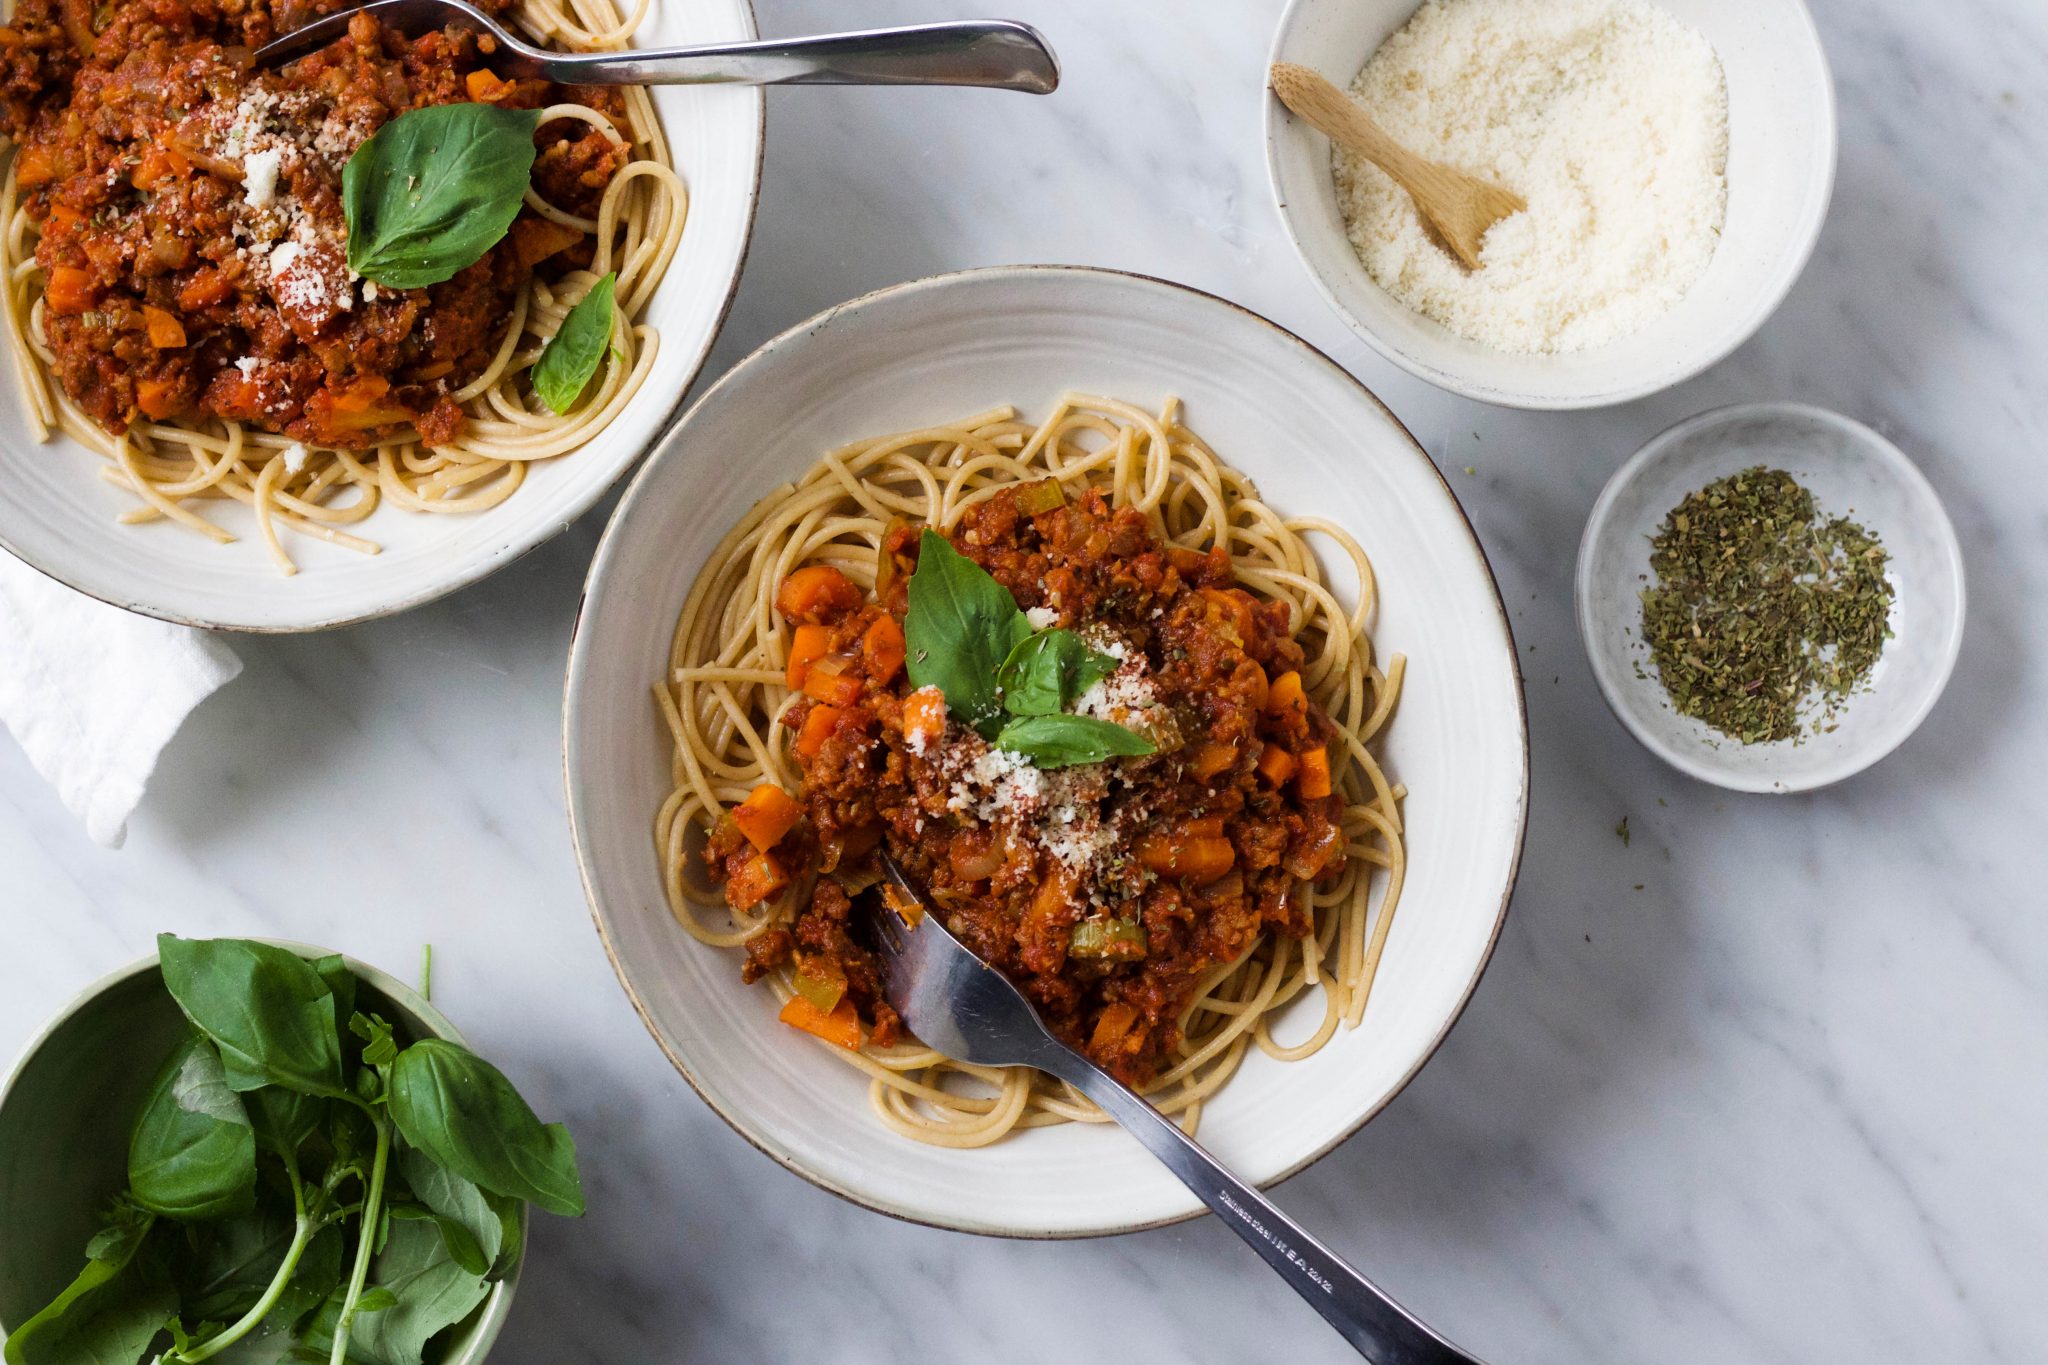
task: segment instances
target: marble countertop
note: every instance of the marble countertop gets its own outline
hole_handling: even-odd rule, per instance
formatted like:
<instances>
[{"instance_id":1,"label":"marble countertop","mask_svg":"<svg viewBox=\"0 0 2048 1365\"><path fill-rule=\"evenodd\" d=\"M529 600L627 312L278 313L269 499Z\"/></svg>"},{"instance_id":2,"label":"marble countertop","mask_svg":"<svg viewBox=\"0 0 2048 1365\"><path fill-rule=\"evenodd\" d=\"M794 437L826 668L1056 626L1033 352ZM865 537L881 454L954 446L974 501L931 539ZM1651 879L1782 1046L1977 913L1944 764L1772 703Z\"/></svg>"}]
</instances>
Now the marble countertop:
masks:
<instances>
[{"instance_id":1,"label":"marble countertop","mask_svg":"<svg viewBox=\"0 0 2048 1365\"><path fill-rule=\"evenodd\" d=\"M1491 409L1436 392L1376 358L1324 308L1284 241L1268 196L1257 117L1261 64L1282 0L1010 0L993 8L1040 24L1063 56L1067 85L1049 101L973 92L799 91L773 95L760 225L736 308L707 376L810 312L877 286L952 268L1023 261L1100 263L1180 279L1254 307L1323 346L1388 400L1448 474L1492 554L1524 653L1536 773L1523 879L1491 970L1448 1045L1385 1114L1277 1196L1412 1308L1494 1362L2037 1361L2047 1357L2048 783L2047 593L2048 301L2048 11L2033 1L1818 0L1815 11L1840 84L1843 153L1833 211L1817 255L1780 313L1737 355L1681 389L1607 412L1542 416ZM425 940L436 947L436 1001L581 1143L592 1211L583 1221L542 1219L499 1360L509 1365L831 1361L1338 1361L1354 1358L1213 1220L1091 1244L1007 1244L904 1225L839 1202L773 1165L718 1122L670 1069L627 1005L591 929L567 845L558 754L561 671L571 614L601 513L487 583L406 617L316 637L239 640L247 670L172 743L121 853L95 849L10 742L0 740L0 1053L11 1053L84 982L148 950L154 932L275 934L337 946L407 975ZM1862 777L1809 797L1738 797L1685 780L1637 748L1599 701L1571 624L1572 553L1600 483L1643 439L1702 408L1765 397L1831 405L1890 433L1932 478L1965 540L1973 602L1960 666L1941 706L1901 751ZM760 0L768 34L975 13L968 0Z\"/></svg>"}]
</instances>

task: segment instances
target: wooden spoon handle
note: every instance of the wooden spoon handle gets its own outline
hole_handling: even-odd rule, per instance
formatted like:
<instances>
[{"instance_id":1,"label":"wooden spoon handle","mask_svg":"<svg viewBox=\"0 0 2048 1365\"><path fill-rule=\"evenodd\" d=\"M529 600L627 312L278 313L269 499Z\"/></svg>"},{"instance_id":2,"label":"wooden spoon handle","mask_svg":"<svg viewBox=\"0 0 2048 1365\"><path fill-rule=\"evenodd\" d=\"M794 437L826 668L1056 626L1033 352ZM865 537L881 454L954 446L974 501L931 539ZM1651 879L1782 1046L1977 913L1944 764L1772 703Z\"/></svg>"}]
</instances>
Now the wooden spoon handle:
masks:
<instances>
[{"instance_id":1,"label":"wooden spoon handle","mask_svg":"<svg viewBox=\"0 0 2048 1365\"><path fill-rule=\"evenodd\" d=\"M1415 179L1427 183L1438 167L1395 142L1349 95L1319 73L1299 64L1283 62L1272 65L1269 78L1271 87L1284 105L1325 135L1375 165L1415 194Z\"/></svg>"}]
</instances>

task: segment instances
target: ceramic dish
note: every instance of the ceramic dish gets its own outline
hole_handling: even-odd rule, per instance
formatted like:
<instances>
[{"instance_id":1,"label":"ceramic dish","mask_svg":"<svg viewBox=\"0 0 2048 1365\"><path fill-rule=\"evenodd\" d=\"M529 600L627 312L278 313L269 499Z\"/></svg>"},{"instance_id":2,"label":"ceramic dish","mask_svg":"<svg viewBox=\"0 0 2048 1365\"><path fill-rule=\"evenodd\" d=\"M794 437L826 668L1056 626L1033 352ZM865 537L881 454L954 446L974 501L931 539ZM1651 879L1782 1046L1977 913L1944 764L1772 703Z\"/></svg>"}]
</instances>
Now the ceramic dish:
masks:
<instances>
[{"instance_id":1,"label":"ceramic dish","mask_svg":"<svg viewBox=\"0 0 2048 1365\"><path fill-rule=\"evenodd\" d=\"M100 460L61 435L40 447L20 434L28 429L18 385L10 374L0 384L0 452L0 546L58 580L108 602L151 616L188 624L249 631L304 631L338 626L418 606L484 577L559 532L603 495L650 447L671 421L725 317L746 251L758 192L764 103L760 90L660 85L651 92L691 199L680 247L643 318L661 337L653 370L630 404L580 451L532 464L525 484L503 505L475 515L425 515L385 505L355 531L382 544L382 553L366 555L300 535L289 540L300 574L283 577L255 533L253 513L238 505L207 509L240 538L225 546L166 523L124 527L114 519L135 500L99 477ZM756 33L748 0L655 5L636 41L641 47L751 38Z\"/></svg>"},{"instance_id":2,"label":"ceramic dish","mask_svg":"<svg viewBox=\"0 0 2048 1365\"><path fill-rule=\"evenodd\" d=\"M43 1308L77 1273L103 1201L127 1182L127 1139L139 1107L166 1055L189 1028L163 984L154 954L90 984L31 1040L0 1085L0 1252L0 1338ZM401 1037L438 1037L462 1044L461 1033L419 994L385 972L348 958L367 1000L394 1023ZM442 1365L475 1365L485 1359L509 1312L525 1256L523 1252L468 1320L454 1329ZM272 940L307 957L323 956L327 949Z\"/></svg>"},{"instance_id":3,"label":"ceramic dish","mask_svg":"<svg viewBox=\"0 0 2048 1365\"><path fill-rule=\"evenodd\" d=\"M1925 718L1946 685L1960 648L1966 606L1962 556L1953 528L1927 479L1893 444L1860 423L1822 409L1794 404L1758 404L1715 410L1692 418L1655 437L1614 475L1596 502L1583 537L1577 562L1576 603L1579 628L1597 681L1611 709L1637 739L1659 757L1700 780L1741 791L1786 793L1821 787L1860 772L1895 749ZM1851 517L1878 535L1889 555L1887 573L1896 593L1889 620L1892 633L1872 673L1869 690L1850 697L1833 730L1791 741L1744 746L1673 710L1635 633L1651 534L1685 495L1729 474L1760 464L1784 469L1811 490L1822 510Z\"/></svg>"},{"instance_id":4,"label":"ceramic dish","mask_svg":"<svg viewBox=\"0 0 2048 1365\"><path fill-rule=\"evenodd\" d=\"M665 669L676 613L709 551L754 502L841 442L1010 403L1037 417L1069 387L1151 404L1180 395L1191 423L1278 508L1329 517L1354 532L1375 560L1382 596L1375 645L1409 654L1412 667L1384 749L1389 770L1406 783L1410 875L1365 1023L1299 1064L1253 1056L1202 1114L1202 1137L1225 1161L1263 1184L1301 1170L1376 1113L1434 1052L1477 982L1504 916L1521 846L1527 787L1526 729L1512 638L1486 559L1452 494L1413 439L1370 393L1316 350L1253 313L1177 285L1104 271L1052 267L982 270L906 284L830 310L771 340L706 392L635 480L598 549L571 649L564 725L568 801L579 862L597 926L625 988L670 1059L719 1114L764 1152L817 1184L877 1210L950 1228L1020 1236L1076 1236L1129 1230L1197 1213L1195 1198L1120 1131L1090 1124L1028 1131L976 1152L930 1148L892 1135L870 1113L866 1082L776 1019L772 993L740 983L738 955L695 942L669 916L650 830L670 783L668 740L649 693Z\"/></svg>"},{"instance_id":5,"label":"ceramic dish","mask_svg":"<svg viewBox=\"0 0 2048 1365\"><path fill-rule=\"evenodd\" d=\"M1329 143L1262 91L1270 181L1286 231L1326 300L1368 344L1400 367L1444 389L1495 404L1536 409L1588 408L1618 403L1672 386L1720 360L1754 332L1784 298L1812 251L1829 203L1836 162L1836 114L1832 81L1817 33L1802 0L1654 0L1705 35L1719 53L1730 95L1727 223L1712 262L1681 303L1634 335L1582 352L1559 355L1511 355L1459 337L1390 296L1367 274L1346 237L1332 174ZM1292 0L1281 22L1269 60L1300 62L1346 88L1371 55L1418 8L1414 0Z\"/></svg>"}]
</instances>

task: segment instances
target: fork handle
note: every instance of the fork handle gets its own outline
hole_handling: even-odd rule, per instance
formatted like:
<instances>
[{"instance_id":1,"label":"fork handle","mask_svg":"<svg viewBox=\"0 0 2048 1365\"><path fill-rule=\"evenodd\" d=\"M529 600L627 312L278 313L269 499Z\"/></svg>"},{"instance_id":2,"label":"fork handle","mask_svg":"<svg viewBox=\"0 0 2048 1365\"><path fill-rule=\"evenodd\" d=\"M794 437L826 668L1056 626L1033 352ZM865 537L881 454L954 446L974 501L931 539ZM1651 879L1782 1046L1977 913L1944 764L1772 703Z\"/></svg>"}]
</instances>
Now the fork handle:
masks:
<instances>
[{"instance_id":1,"label":"fork handle","mask_svg":"<svg viewBox=\"0 0 2048 1365\"><path fill-rule=\"evenodd\" d=\"M1240 1179L1153 1106L1080 1055L1062 1048L1061 1065L1046 1065L1083 1092L1144 1145L1330 1323L1363 1357L1377 1365L1480 1365L1476 1358L1458 1349L1424 1325L1252 1187Z\"/></svg>"},{"instance_id":2,"label":"fork handle","mask_svg":"<svg viewBox=\"0 0 2048 1365\"><path fill-rule=\"evenodd\" d=\"M569 84L742 84L941 85L1008 89L1040 94L1049 93L1059 84L1058 64L1041 35L1028 25L1007 21L960 21L792 39L770 39L741 43L568 55L538 52L537 75Z\"/></svg>"}]
</instances>

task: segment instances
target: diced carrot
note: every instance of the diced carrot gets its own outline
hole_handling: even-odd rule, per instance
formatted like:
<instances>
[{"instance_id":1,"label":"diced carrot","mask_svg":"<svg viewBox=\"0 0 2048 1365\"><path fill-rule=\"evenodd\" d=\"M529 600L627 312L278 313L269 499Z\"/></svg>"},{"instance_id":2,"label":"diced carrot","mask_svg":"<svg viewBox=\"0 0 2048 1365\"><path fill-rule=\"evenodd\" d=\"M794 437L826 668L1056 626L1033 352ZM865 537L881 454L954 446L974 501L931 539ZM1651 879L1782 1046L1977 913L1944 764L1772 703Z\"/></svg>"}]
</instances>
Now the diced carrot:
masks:
<instances>
[{"instance_id":1,"label":"diced carrot","mask_svg":"<svg viewBox=\"0 0 2048 1365\"><path fill-rule=\"evenodd\" d=\"M1299 770L1296 778L1298 791L1302 797L1312 799L1328 797L1332 792L1332 776L1327 748L1313 748L1303 752L1299 757Z\"/></svg>"},{"instance_id":2,"label":"diced carrot","mask_svg":"<svg viewBox=\"0 0 2048 1365\"><path fill-rule=\"evenodd\" d=\"M335 412L356 412L375 406L389 392L389 379L375 375L362 375L333 390L332 404Z\"/></svg>"},{"instance_id":3,"label":"diced carrot","mask_svg":"<svg viewBox=\"0 0 2048 1365\"><path fill-rule=\"evenodd\" d=\"M43 232L46 236L56 232L74 228L84 223L84 215L78 210L66 204L55 203L50 206L44 223Z\"/></svg>"},{"instance_id":4,"label":"diced carrot","mask_svg":"<svg viewBox=\"0 0 2048 1365\"><path fill-rule=\"evenodd\" d=\"M488 69L480 69L466 74L465 84L470 99L475 102L485 103L495 101L511 88L511 83L502 80Z\"/></svg>"},{"instance_id":5,"label":"diced carrot","mask_svg":"<svg viewBox=\"0 0 2048 1365\"><path fill-rule=\"evenodd\" d=\"M903 666L906 650L904 634L901 626L892 616L884 615L873 622L863 636L862 650L868 676L877 682L887 684Z\"/></svg>"},{"instance_id":6,"label":"diced carrot","mask_svg":"<svg viewBox=\"0 0 2048 1365\"><path fill-rule=\"evenodd\" d=\"M1137 1009L1126 1002L1116 1001L1105 1007L1091 1035L1090 1050L1101 1050L1115 1047L1128 1033L1139 1017Z\"/></svg>"},{"instance_id":7,"label":"diced carrot","mask_svg":"<svg viewBox=\"0 0 2048 1365\"><path fill-rule=\"evenodd\" d=\"M212 306L227 300L233 292L225 272L211 267L199 269L180 290L178 300L181 307L189 311Z\"/></svg>"},{"instance_id":8,"label":"diced carrot","mask_svg":"<svg viewBox=\"0 0 2048 1365\"><path fill-rule=\"evenodd\" d=\"M1205 603L1205 613L1210 620L1223 626L1233 642L1241 644L1246 636L1251 633L1253 620L1253 603L1248 594L1236 589L1204 587L1198 590Z\"/></svg>"},{"instance_id":9,"label":"diced carrot","mask_svg":"<svg viewBox=\"0 0 2048 1365\"><path fill-rule=\"evenodd\" d=\"M842 713L840 709L829 705L817 705L812 708L802 724L795 746L797 754L805 758L815 758L835 728Z\"/></svg>"},{"instance_id":10,"label":"diced carrot","mask_svg":"<svg viewBox=\"0 0 2048 1365\"><path fill-rule=\"evenodd\" d=\"M755 788L733 812L733 817L739 829L756 849L764 853L776 846L800 820L804 807L775 784L769 783Z\"/></svg>"},{"instance_id":11,"label":"diced carrot","mask_svg":"<svg viewBox=\"0 0 2048 1365\"><path fill-rule=\"evenodd\" d=\"M847 1049L857 1051L861 1044L861 1029L857 1012L851 999L843 999L828 1013L822 1012L802 995L791 996L778 1015L781 1022Z\"/></svg>"},{"instance_id":12,"label":"diced carrot","mask_svg":"<svg viewBox=\"0 0 2048 1365\"><path fill-rule=\"evenodd\" d=\"M1299 672L1290 670L1270 682L1265 710L1268 714L1297 716L1305 719L1307 712L1307 699Z\"/></svg>"},{"instance_id":13,"label":"diced carrot","mask_svg":"<svg viewBox=\"0 0 2048 1365\"><path fill-rule=\"evenodd\" d=\"M55 154L47 147L37 143L20 148L15 160L16 187L24 189L51 183L59 178L61 169Z\"/></svg>"},{"instance_id":14,"label":"diced carrot","mask_svg":"<svg viewBox=\"0 0 2048 1365\"><path fill-rule=\"evenodd\" d=\"M145 415L153 420L164 420L176 414L182 407L172 383L166 380L144 379L137 382L137 405Z\"/></svg>"},{"instance_id":15,"label":"diced carrot","mask_svg":"<svg viewBox=\"0 0 2048 1365\"><path fill-rule=\"evenodd\" d=\"M1256 765L1258 773L1274 787L1284 786L1293 775L1298 764L1294 755L1279 745L1268 743L1263 748Z\"/></svg>"},{"instance_id":16,"label":"diced carrot","mask_svg":"<svg viewBox=\"0 0 2048 1365\"><path fill-rule=\"evenodd\" d=\"M169 180L190 173L191 162L174 148L164 144L153 143L143 151L137 165L130 173L131 184L138 189L149 190Z\"/></svg>"},{"instance_id":17,"label":"diced carrot","mask_svg":"<svg viewBox=\"0 0 2048 1365\"><path fill-rule=\"evenodd\" d=\"M808 665L804 676L803 691L816 700L838 707L850 706L860 698L863 684L861 676L854 670L850 656L828 654L813 661Z\"/></svg>"},{"instance_id":18,"label":"diced carrot","mask_svg":"<svg viewBox=\"0 0 2048 1365\"><path fill-rule=\"evenodd\" d=\"M861 590L838 569L829 565L810 565L798 569L785 578L779 586L776 601L777 608L787 620L817 623L857 607L861 600Z\"/></svg>"},{"instance_id":19,"label":"diced carrot","mask_svg":"<svg viewBox=\"0 0 2048 1365\"><path fill-rule=\"evenodd\" d=\"M1235 849L1227 838L1195 833L1184 826L1174 832L1148 835L1138 841L1137 851L1140 864L1154 872L1198 885L1215 880L1231 870L1235 860Z\"/></svg>"},{"instance_id":20,"label":"diced carrot","mask_svg":"<svg viewBox=\"0 0 2048 1365\"><path fill-rule=\"evenodd\" d=\"M51 313L62 316L82 314L91 310L97 302L98 292L90 272L79 267L56 266L50 270L44 296L46 306Z\"/></svg>"},{"instance_id":21,"label":"diced carrot","mask_svg":"<svg viewBox=\"0 0 2048 1365\"><path fill-rule=\"evenodd\" d=\"M1207 780L1230 768L1237 761L1238 751L1236 745L1214 742L1203 742L1194 746L1186 766L1188 773L1200 780Z\"/></svg>"},{"instance_id":22,"label":"diced carrot","mask_svg":"<svg viewBox=\"0 0 2048 1365\"><path fill-rule=\"evenodd\" d=\"M947 706L942 692L936 687L927 686L912 692L903 702L902 723L905 737L915 748L922 749L942 739L947 725Z\"/></svg>"},{"instance_id":23,"label":"diced carrot","mask_svg":"<svg viewBox=\"0 0 2048 1365\"><path fill-rule=\"evenodd\" d=\"M795 630L786 667L786 683L792 690L802 688L808 665L828 652L831 629L822 625L806 623L798 626Z\"/></svg>"},{"instance_id":24,"label":"diced carrot","mask_svg":"<svg viewBox=\"0 0 2048 1365\"><path fill-rule=\"evenodd\" d=\"M770 853L760 852L727 880L725 892L728 904L734 909L744 911L782 890L789 884L789 875Z\"/></svg>"},{"instance_id":25,"label":"diced carrot","mask_svg":"<svg viewBox=\"0 0 2048 1365\"><path fill-rule=\"evenodd\" d=\"M1205 837L1221 837L1224 833L1224 817L1220 814L1208 814L1186 819L1181 824L1179 828L1181 832Z\"/></svg>"},{"instance_id":26,"label":"diced carrot","mask_svg":"<svg viewBox=\"0 0 2048 1365\"><path fill-rule=\"evenodd\" d=\"M148 338L151 344L159 349L182 349L187 343L185 330L178 318L166 310L150 305L144 305L142 311Z\"/></svg>"}]
</instances>

